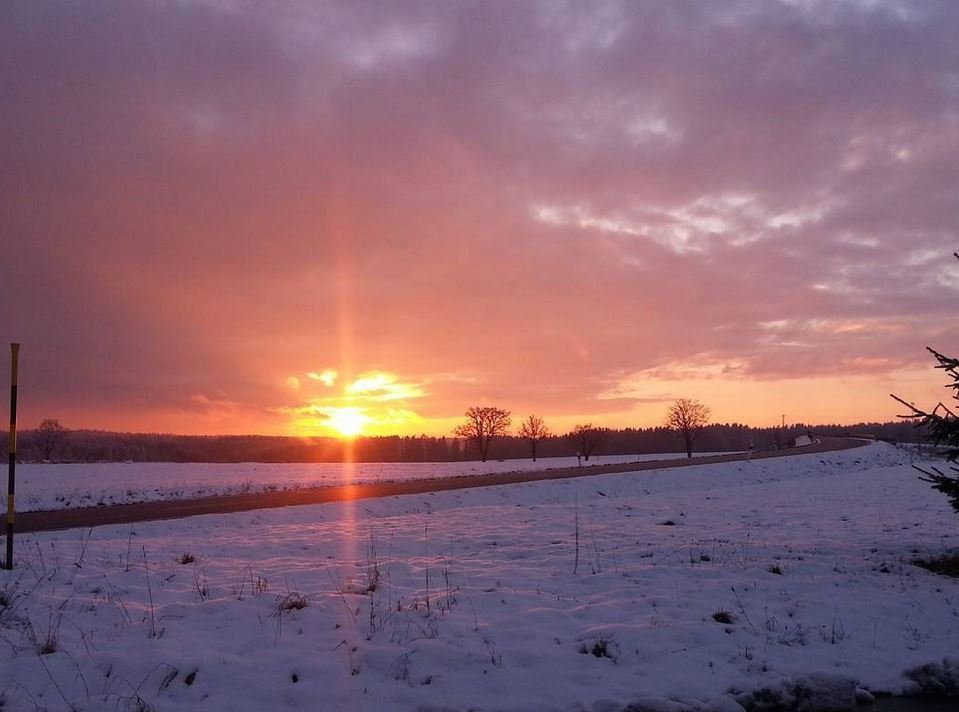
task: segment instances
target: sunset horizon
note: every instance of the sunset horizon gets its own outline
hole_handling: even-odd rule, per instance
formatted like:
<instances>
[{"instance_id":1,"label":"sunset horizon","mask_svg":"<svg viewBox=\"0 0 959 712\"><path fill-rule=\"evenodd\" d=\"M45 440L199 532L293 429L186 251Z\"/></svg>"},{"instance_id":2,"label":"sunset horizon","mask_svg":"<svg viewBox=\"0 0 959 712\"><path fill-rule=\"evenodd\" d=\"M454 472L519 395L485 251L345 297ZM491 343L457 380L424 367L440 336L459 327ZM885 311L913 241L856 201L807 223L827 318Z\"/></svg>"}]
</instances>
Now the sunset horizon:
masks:
<instances>
[{"instance_id":1,"label":"sunset horizon","mask_svg":"<svg viewBox=\"0 0 959 712\"><path fill-rule=\"evenodd\" d=\"M557 433L584 422L611 428L656 426L676 398L696 398L711 407L713 420L768 427L782 422L892 421L901 411L889 393L926 405L946 398L926 345L949 352L958 337L959 265L954 261L959 101L952 37L957 11L948 5L794 2L695 4L476 5L416 3L237 5L199 0L185 3L12 3L1 10L7 102L2 116L0 198L6 258L0 262L0 340L21 343L21 420L27 428L54 417L70 428L197 434L341 435L448 435L471 405L490 405L545 418Z\"/></svg>"},{"instance_id":2,"label":"sunset horizon","mask_svg":"<svg viewBox=\"0 0 959 712\"><path fill-rule=\"evenodd\" d=\"M0 588L0 701L3 712L51 710L426 712L955 712L959 678L959 0L0 0L0 380L11 374Z\"/></svg>"},{"instance_id":3,"label":"sunset horizon","mask_svg":"<svg viewBox=\"0 0 959 712\"><path fill-rule=\"evenodd\" d=\"M875 394L875 418L859 402L848 408L837 407L844 393L862 399L864 378L855 380L817 379L811 383L803 379L756 388L733 381L720 381L708 388L675 391L675 395L653 400L639 408L623 412L596 412L553 415L510 408L508 402L480 402L469 404L502 408L510 413L513 426L508 434L514 434L523 418L534 414L544 418L553 435L565 435L578 425L588 424L596 428L639 429L663 427L667 408L678 399L710 391L712 398L694 398L711 408L710 423L737 424L753 428L777 428L783 425L838 426L898 421L905 409L890 398L890 392L908 393L911 401L919 405L934 404L942 400L941 384L924 369L918 369L907 378L886 381L887 391L880 381ZM68 430L86 430L125 433L158 433L181 436L235 436L330 437L337 438L406 436L455 437L454 429L464 421L465 404L460 412L428 419L420 417L413 411L380 410L353 396L328 396L308 400L303 406L284 406L266 413L259 422L274 422L274 426L246 426L242 419L233 427L219 423L208 428L180 429L168 424L181 422L202 423L187 415L175 414L157 421L140 421L128 417L106 414L102 420L87 423L81 413L76 417L60 412L48 412L24 422L24 429L33 429L44 419L53 418ZM807 391L814 386L825 389L829 395L813 406L776 411L775 404L791 404L790 396ZM757 401L767 405L767 409L752 418L739 400L744 392L753 394ZM384 372L372 372L356 380L384 376Z\"/></svg>"}]
</instances>

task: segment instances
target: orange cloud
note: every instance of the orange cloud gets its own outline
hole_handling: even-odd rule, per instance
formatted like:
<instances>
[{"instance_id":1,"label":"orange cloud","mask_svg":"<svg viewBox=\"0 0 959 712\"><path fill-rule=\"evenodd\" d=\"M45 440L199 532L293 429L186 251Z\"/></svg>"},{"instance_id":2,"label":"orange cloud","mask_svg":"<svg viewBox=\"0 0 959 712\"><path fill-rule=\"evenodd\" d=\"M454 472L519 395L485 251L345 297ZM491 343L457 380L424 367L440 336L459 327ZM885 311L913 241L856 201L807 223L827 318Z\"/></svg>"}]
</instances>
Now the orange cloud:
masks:
<instances>
[{"instance_id":1,"label":"orange cloud","mask_svg":"<svg viewBox=\"0 0 959 712\"><path fill-rule=\"evenodd\" d=\"M346 396L364 398L376 401L409 400L408 399L422 398L426 395L419 384L407 383L400 382L397 376L383 372L370 372L362 375L346 386L344 392Z\"/></svg>"},{"instance_id":2,"label":"orange cloud","mask_svg":"<svg viewBox=\"0 0 959 712\"><path fill-rule=\"evenodd\" d=\"M398 375L382 371L368 371L343 386L339 394L311 398L298 405L282 406L273 410L288 417L288 431L298 434L323 432L346 436L369 434L411 433L416 427L420 433L431 425L415 411L402 405L404 401L424 398L426 394L420 384L402 381ZM321 374L308 374L311 379L323 382L332 388L336 378L336 371L328 369Z\"/></svg>"},{"instance_id":3,"label":"orange cloud","mask_svg":"<svg viewBox=\"0 0 959 712\"><path fill-rule=\"evenodd\" d=\"M0 204L8 259L0 260L0 343L22 341L22 419L58 417L70 426L195 432L288 432L299 417L325 423L324 414L282 408L362 408L366 427L444 433L469 405L489 403L567 423L656 424L662 401L694 387L757 418L785 394L798 402L787 410L828 416L829 391L845 378L864 392L832 407L841 417L888 418L896 413L886 391L933 393L906 376L927 369L924 385L940 380L921 347L959 344L959 266L953 260L959 151L955 82L957 13L952 3L914 3L917 12L890 12L884 3L832 3L821 13L800 2L758 3L755 11L714 10L711 3L444 4L436 13L409 3L382 3L373 14L364 4L333 0L316 14L291 3L117 3L106 25L94 3L73 3L69 13L46 13L34 2L1 4L0 39L5 58ZM206 393L220 405L190 400L192 393ZM182 52L183 46L214 46L215 52Z\"/></svg>"},{"instance_id":4,"label":"orange cloud","mask_svg":"<svg viewBox=\"0 0 959 712\"><path fill-rule=\"evenodd\" d=\"M331 369L326 369L320 373L314 372L309 372L307 375L310 379L321 382L328 387L333 387L338 376L338 371Z\"/></svg>"}]
</instances>

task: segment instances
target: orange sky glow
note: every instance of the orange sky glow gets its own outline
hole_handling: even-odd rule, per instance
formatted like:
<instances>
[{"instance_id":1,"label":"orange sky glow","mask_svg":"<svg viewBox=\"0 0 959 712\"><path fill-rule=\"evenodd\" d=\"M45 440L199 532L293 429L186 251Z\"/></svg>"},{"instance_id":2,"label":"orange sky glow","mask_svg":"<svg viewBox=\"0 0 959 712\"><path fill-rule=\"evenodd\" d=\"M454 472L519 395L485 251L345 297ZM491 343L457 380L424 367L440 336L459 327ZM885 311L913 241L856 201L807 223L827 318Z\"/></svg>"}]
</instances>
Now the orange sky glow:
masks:
<instances>
[{"instance_id":1,"label":"orange sky glow","mask_svg":"<svg viewBox=\"0 0 959 712\"><path fill-rule=\"evenodd\" d=\"M535 412L558 434L582 423L619 428L660 425L671 401L686 396L710 405L714 420L760 426L893 420L900 411L890 392L929 407L950 394L925 347L959 352L959 263L954 261L959 210L959 45L953 41L959 10L949 3L775 2L609 4L221 3L217 2L111 4L107 23L97 3L12 3L0 8L0 79L6 96L0 122L0 235L0 340L21 342L20 422L23 429L56 417L68 428L208 434L340 435L449 434L471 405L509 408L516 423Z\"/></svg>"}]
</instances>

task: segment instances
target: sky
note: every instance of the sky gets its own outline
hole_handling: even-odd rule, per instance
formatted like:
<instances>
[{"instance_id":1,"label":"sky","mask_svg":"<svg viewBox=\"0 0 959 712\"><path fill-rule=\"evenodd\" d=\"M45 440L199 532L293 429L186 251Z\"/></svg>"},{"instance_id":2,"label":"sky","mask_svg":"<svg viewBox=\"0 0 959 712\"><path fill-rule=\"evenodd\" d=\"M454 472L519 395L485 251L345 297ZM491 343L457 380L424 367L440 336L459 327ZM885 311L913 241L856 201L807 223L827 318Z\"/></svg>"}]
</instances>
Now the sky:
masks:
<instances>
[{"instance_id":1,"label":"sky","mask_svg":"<svg viewBox=\"0 0 959 712\"><path fill-rule=\"evenodd\" d=\"M675 398L699 398L719 423L848 422L892 419L901 411L889 392L927 406L949 396L925 346L959 352L959 239L959 4L946 1L590 2L251 2L208 0L54 2L9 0L0 14L0 342L21 342L20 427L57 417L66 427L189 433L321 435L346 432L448 435L470 405L503 406L519 420L535 412L557 433L583 422L612 427L658 425Z\"/></svg>"}]
</instances>

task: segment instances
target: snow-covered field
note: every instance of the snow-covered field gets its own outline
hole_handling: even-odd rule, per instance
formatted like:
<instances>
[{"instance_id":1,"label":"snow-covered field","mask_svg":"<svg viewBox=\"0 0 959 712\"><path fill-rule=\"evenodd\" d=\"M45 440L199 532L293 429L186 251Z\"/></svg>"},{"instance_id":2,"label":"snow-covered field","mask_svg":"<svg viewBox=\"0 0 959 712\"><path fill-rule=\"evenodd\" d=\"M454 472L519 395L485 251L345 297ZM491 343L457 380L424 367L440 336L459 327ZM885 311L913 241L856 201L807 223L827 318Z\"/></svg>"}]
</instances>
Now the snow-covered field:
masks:
<instances>
[{"instance_id":1,"label":"snow-covered field","mask_svg":"<svg viewBox=\"0 0 959 712\"><path fill-rule=\"evenodd\" d=\"M732 696L768 687L774 695L831 693L851 703L857 687L895 693L916 687L903 673L925 663L939 665L959 651L959 581L935 576L908 562L956 546L959 521L943 497L918 480L901 451L880 443L850 451L272 510L26 536L19 538L15 572L0 571L0 709L8 710L377 710L617 710L645 698L648 709L740 711ZM959 677L959 660L945 664Z\"/></svg>"},{"instance_id":2,"label":"snow-covered field","mask_svg":"<svg viewBox=\"0 0 959 712\"><path fill-rule=\"evenodd\" d=\"M150 501L171 500L215 495L290 490L321 486L477 475L487 473L572 467L578 465L576 457L531 460L475 461L428 463L310 463L290 464L250 463L228 464L118 463L77 464L24 464L17 467L17 506L19 511L47 510ZM684 453L607 456L592 456L587 464L591 465L684 458ZM0 507L6 509L6 490L5 486L0 496Z\"/></svg>"}]
</instances>

